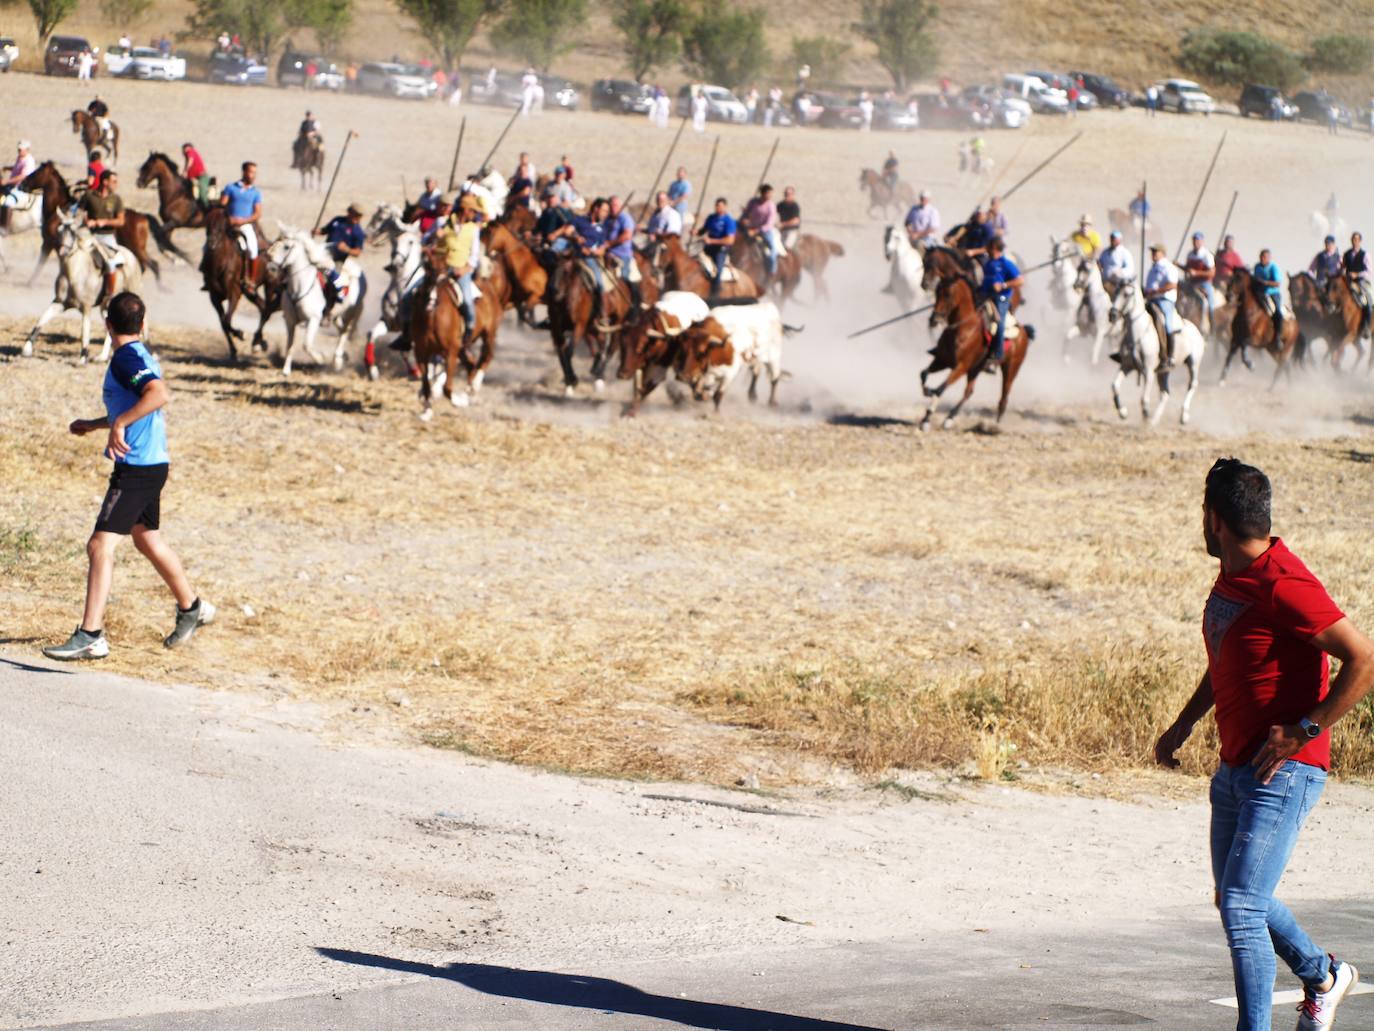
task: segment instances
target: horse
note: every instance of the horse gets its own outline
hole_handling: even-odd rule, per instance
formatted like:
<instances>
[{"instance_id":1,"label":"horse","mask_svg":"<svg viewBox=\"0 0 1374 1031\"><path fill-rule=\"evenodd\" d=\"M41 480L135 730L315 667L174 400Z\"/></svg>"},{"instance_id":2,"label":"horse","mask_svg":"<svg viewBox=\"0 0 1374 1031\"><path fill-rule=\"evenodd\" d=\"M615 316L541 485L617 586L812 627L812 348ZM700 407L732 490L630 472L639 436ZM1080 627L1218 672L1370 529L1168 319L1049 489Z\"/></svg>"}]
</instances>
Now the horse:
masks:
<instances>
[{"instance_id":1,"label":"horse","mask_svg":"<svg viewBox=\"0 0 1374 1031\"><path fill-rule=\"evenodd\" d=\"M406 221L404 215L388 204L382 204L373 215L367 226L370 243L389 239L391 246L390 260L385 268L391 279L381 299L381 317L368 333L364 356L370 378L377 380L380 375L375 356L376 343L385 335L405 329L405 320L401 317L402 300L419 288L424 278L423 248L418 222ZM406 354L407 367L413 377L418 377L419 371Z\"/></svg>"},{"instance_id":2,"label":"horse","mask_svg":"<svg viewBox=\"0 0 1374 1031\"><path fill-rule=\"evenodd\" d=\"M28 281L32 285L49 254L57 250L61 213L70 210L75 202L70 188L52 161L46 161L19 184L19 191L41 195L41 225L43 240L38 261ZM164 253L180 254L172 244L164 228L154 216L126 209L123 225L116 228L114 234L117 242L131 252L139 264L140 270L151 269L160 283L160 264L148 254L147 244L150 234Z\"/></svg>"},{"instance_id":3,"label":"horse","mask_svg":"<svg viewBox=\"0 0 1374 1031\"><path fill-rule=\"evenodd\" d=\"M267 248L266 263L268 274L280 284L281 306L287 329L287 339L284 352L283 377L290 377L296 326L305 323L304 342L307 353L319 364L324 360L314 347L315 336L325 316L327 301L319 273L332 265L328 253L310 234L279 223L280 237ZM345 367L348 344L361 313L364 294L363 280L359 277L346 298L337 305L330 320L339 334L333 364L337 372Z\"/></svg>"},{"instance_id":4,"label":"horse","mask_svg":"<svg viewBox=\"0 0 1374 1031\"><path fill-rule=\"evenodd\" d=\"M1150 221L1123 209L1113 208L1108 210L1108 219L1111 229L1122 232L1124 240L1128 245L1139 242L1144 237L1156 236L1158 227Z\"/></svg>"},{"instance_id":5,"label":"horse","mask_svg":"<svg viewBox=\"0 0 1374 1031\"><path fill-rule=\"evenodd\" d=\"M1328 344L1328 355L1335 370L1339 371L1345 347L1353 343L1356 349L1356 368L1364 354L1361 332L1364 327L1364 310L1353 294L1345 276L1332 277L1323 291L1309 272L1289 276L1289 288L1294 314L1307 341L1322 339Z\"/></svg>"},{"instance_id":6,"label":"horse","mask_svg":"<svg viewBox=\"0 0 1374 1031\"><path fill-rule=\"evenodd\" d=\"M893 207L897 208L899 214L911 208L916 202L915 192L909 183L899 180L895 185L890 187L882 174L871 168L864 168L859 176L859 189L869 193L868 217L874 217L874 210L881 208L881 217L888 218Z\"/></svg>"},{"instance_id":7,"label":"horse","mask_svg":"<svg viewBox=\"0 0 1374 1031\"><path fill-rule=\"evenodd\" d=\"M831 257L843 257L845 253L844 248L838 243L811 234L800 233L790 250L798 256L802 269L812 277L815 301L829 301L830 296L823 275Z\"/></svg>"},{"instance_id":8,"label":"horse","mask_svg":"<svg viewBox=\"0 0 1374 1031\"><path fill-rule=\"evenodd\" d=\"M0 237L12 236L33 230L42 230L45 216L43 198L43 192L39 191L27 192L16 187L7 194L0 195ZM0 270L8 272L8 264L0 248Z\"/></svg>"},{"instance_id":9,"label":"horse","mask_svg":"<svg viewBox=\"0 0 1374 1031\"><path fill-rule=\"evenodd\" d=\"M1121 323L1123 328L1121 344L1113 359L1120 364L1112 383L1113 401L1120 419L1127 419L1128 412L1121 398L1121 387L1128 373L1136 373L1142 385L1141 400L1142 417L1153 426L1159 422L1170 397L1170 370L1158 368L1162 342L1154 319L1148 311L1136 282L1122 283L1113 299L1110 312L1112 321ZM1200 368L1205 349L1205 339L1195 323L1181 318L1182 329L1175 336L1175 361L1182 361L1189 369L1189 383L1181 404L1180 423L1186 425L1190 418L1191 403L1199 381ZM1151 375L1160 392L1159 404L1151 413Z\"/></svg>"},{"instance_id":10,"label":"horse","mask_svg":"<svg viewBox=\"0 0 1374 1031\"><path fill-rule=\"evenodd\" d=\"M1051 235L1051 277L1049 290L1051 302L1054 309L1060 311L1068 311L1072 306L1072 299L1076 278L1076 267L1070 259L1082 256L1082 250L1071 240L1057 240Z\"/></svg>"},{"instance_id":11,"label":"horse","mask_svg":"<svg viewBox=\"0 0 1374 1031\"><path fill-rule=\"evenodd\" d=\"M780 306L792 297L800 283L802 270L800 258L795 252L785 251L778 256L775 275L768 276L763 240L750 234L741 226L741 231L737 233L730 250L731 266L743 272L766 290L773 290L777 295Z\"/></svg>"},{"instance_id":12,"label":"horse","mask_svg":"<svg viewBox=\"0 0 1374 1031\"><path fill-rule=\"evenodd\" d=\"M678 236L670 235L665 237L655 256L655 267L662 272L662 287L665 292L683 290L694 293L706 300L711 296L711 278L699 261L688 253ZM740 269L731 269L734 279L727 278L722 281L719 298L759 298L764 292L753 279Z\"/></svg>"},{"instance_id":13,"label":"horse","mask_svg":"<svg viewBox=\"0 0 1374 1031\"><path fill-rule=\"evenodd\" d=\"M159 196L159 216L169 238L173 230L183 228L203 228L205 224L205 210L197 201L193 183L180 174L174 161L164 153L152 152L140 168L136 183L140 189L155 185ZM188 258L179 250L175 252L189 262Z\"/></svg>"},{"instance_id":14,"label":"horse","mask_svg":"<svg viewBox=\"0 0 1374 1031\"><path fill-rule=\"evenodd\" d=\"M533 210L527 205L508 205L496 221L502 224L519 239L523 241L533 232L538 219Z\"/></svg>"},{"instance_id":15,"label":"horse","mask_svg":"<svg viewBox=\"0 0 1374 1031\"><path fill-rule=\"evenodd\" d=\"M493 222L484 227L481 234L484 252L494 263L502 265L504 289L500 298L503 310L515 306L519 322L534 327L534 307L543 302L548 285L548 274L530 248L503 222Z\"/></svg>"},{"instance_id":16,"label":"horse","mask_svg":"<svg viewBox=\"0 0 1374 1031\"><path fill-rule=\"evenodd\" d=\"M232 326L232 318L240 298L245 299L259 311L259 323L252 340L252 351L268 350L261 331L279 301L262 267L248 291L244 290L245 257L236 238L237 234L229 227L227 210L221 206L207 212L205 217L206 243L201 265L204 287L209 294L228 344L231 361L237 361L235 339L243 339L243 333Z\"/></svg>"},{"instance_id":17,"label":"horse","mask_svg":"<svg viewBox=\"0 0 1374 1031\"><path fill-rule=\"evenodd\" d=\"M320 190L325 162L325 148L320 138L315 133L302 133L293 144L293 155L291 168L299 170L301 182L300 189L305 190L309 188L309 181L313 177L315 190Z\"/></svg>"},{"instance_id":18,"label":"horse","mask_svg":"<svg viewBox=\"0 0 1374 1031\"><path fill-rule=\"evenodd\" d=\"M72 110L71 119L73 133L81 136L83 147L83 163L91 150L98 146L103 146L111 158L110 165L117 163L118 155L119 127L111 120L107 120L109 127L108 133L104 132L96 119L87 110Z\"/></svg>"},{"instance_id":19,"label":"horse","mask_svg":"<svg viewBox=\"0 0 1374 1031\"><path fill-rule=\"evenodd\" d=\"M572 366L572 355L579 340L586 340L593 359L591 370L595 391L600 394L604 389L604 370L614 336L633 309L627 284L619 277L604 291L601 323L592 318L597 306L596 290L589 284L580 256L568 256L558 260L546 297L550 328L565 380L565 396L572 396L578 382ZM641 272L641 298L646 306L654 305L659 295L658 285L644 257L637 250L633 256Z\"/></svg>"},{"instance_id":20,"label":"horse","mask_svg":"<svg viewBox=\"0 0 1374 1031\"><path fill-rule=\"evenodd\" d=\"M974 299L972 283L962 275L939 279L933 315L946 324L934 348L930 350L932 361L920 376L923 395L931 399L920 425L922 432L928 431L940 399L946 389L962 376L966 377L965 393L944 419L942 428L949 429L961 408L972 394L977 378L988 366L989 335L981 312ZM996 418L999 423L1005 412L1011 388L1035 335L1033 327L1020 325L1006 337L1004 356L1001 361L1002 385ZM938 387L931 387L926 383L931 374L946 369L950 372Z\"/></svg>"},{"instance_id":21,"label":"horse","mask_svg":"<svg viewBox=\"0 0 1374 1031\"><path fill-rule=\"evenodd\" d=\"M1301 362L1306 354L1306 339L1295 317L1285 318L1282 339L1277 338L1272 316L1258 298L1254 289L1252 275L1247 269L1238 269L1227 284L1227 300L1235 305L1231 343L1222 370L1220 384L1224 385L1231 362L1237 351L1242 351L1247 346L1254 346L1269 352L1275 360L1276 366L1270 389L1276 387L1280 374L1286 373L1291 380L1292 362Z\"/></svg>"},{"instance_id":22,"label":"horse","mask_svg":"<svg viewBox=\"0 0 1374 1031\"><path fill-rule=\"evenodd\" d=\"M911 243L909 235L901 224L891 224L886 227L884 235L884 255L889 264L888 284L901 310L910 310L915 304L921 292L926 291L925 281L925 266L919 249Z\"/></svg>"},{"instance_id":23,"label":"horse","mask_svg":"<svg viewBox=\"0 0 1374 1031\"><path fill-rule=\"evenodd\" d=\"M419 392L422 407L420 418L427 423L433 416L431 401L441 391L455 407L466 407L481 386L492 357L502 311L490 290L480 287L474 306L476 317L472 338L482 340L482 353L475 361L463 345L464 325L457 284L443 276L431 251L426 267L425 278L410 306L410 337L413 342L416 358L422 371ZM463 364L467 378L467 388L458 394L453 393L453 385L459 361ZM445 362L441 380L434 379L432 367L442 358Z\"/></svg>"},{"instance_id":24,"label":"horse","mask_svg":"<svg viewBox=\"0 0 1374 1031\"><path fill-rule=\"evenodd\" d=\"M1112 306L1112 299L1106 291L1097 262L1088 257L1081 257L1072 288L1082 299L1078 307L1074 323L1067 332L1064 345L1064 358L1066 362L1070 360L1069 343L1080 337L1092 336L1091 364L1097 365L1101 356L1102 345L1111 327L1110 311Z\"/></svg>"},{"instance_id":25,"label":"horse","mask_svg":"<svg viewBox=\"0 0 1374 1031\"><path fill-rule=\"evenodd\" d=\"M54 299L40 316L28 335L22 348L22 356L31 356L38 333L45 324L66 310L79 310L82 318L80 364L85 365L88 360L92 312L116 294L125 291L142 294L141 272L132 253L122 246L118 248L123 264L117 269L114 288L108 295L104 295L105 275L94 254L97 244L92 233L71 216L59 211L58 249L60 269L54 285ZM100 358L102 362L108 360L111 344L110 335L106 332Z\"/></svg>"}]
</instances>

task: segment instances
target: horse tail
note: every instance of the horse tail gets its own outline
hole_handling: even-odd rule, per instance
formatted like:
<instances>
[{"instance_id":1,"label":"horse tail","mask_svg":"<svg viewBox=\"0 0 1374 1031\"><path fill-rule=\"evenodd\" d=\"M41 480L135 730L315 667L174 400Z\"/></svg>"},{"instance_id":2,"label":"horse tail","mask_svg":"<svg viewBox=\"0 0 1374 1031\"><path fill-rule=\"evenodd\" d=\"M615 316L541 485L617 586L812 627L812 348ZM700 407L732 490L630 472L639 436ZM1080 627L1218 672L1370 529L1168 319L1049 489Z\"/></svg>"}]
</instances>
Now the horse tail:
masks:
<instances>
[{"instance_id":1,"label":"horse tail","mask_svg":"<svg viewBox=\"0 0 1374 1031\"><path fill-rule=\"evenodd\" d=\"M1028 324L1024 324L1023 327L1025 329L1028 341L1031 342L1035 340L1038 335L1034 326Z\"/></svg>"},{"instance_id":2,"label":"horse tail","mask_svg":"<svg viewBox=\"0 0 1374 1031\"><path fill-rule=\"evenodd\" d=\"M145 214L148 227L160 251L164 253L172 254L189 264L190 258L176 246L172 240L169 232L159 219L154 214Z\"/></svg>"}]
</instances>

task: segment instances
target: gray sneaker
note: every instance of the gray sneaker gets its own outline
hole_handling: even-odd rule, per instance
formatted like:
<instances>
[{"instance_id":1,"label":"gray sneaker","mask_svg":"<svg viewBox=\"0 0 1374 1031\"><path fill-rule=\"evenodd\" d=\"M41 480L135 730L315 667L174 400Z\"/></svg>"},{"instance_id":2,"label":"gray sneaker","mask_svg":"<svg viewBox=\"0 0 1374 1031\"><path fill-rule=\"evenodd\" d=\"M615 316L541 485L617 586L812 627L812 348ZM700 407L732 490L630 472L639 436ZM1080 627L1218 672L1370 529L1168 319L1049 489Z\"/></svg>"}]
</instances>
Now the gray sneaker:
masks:
<instances>
[{"instance_id":1,"label":"gray sneaker","mask_svg":"<svg viewBox=\"0 0 1374 1031\"><path fill-rule=\"evenodd\" d=\"M190 610L184 611L177 609L175 629L164 640L164 647L175 648L189 641L199 627L207 625L214 621L216 610L212 604L200 598Z\"/></svg>"},{"instance_id":2,"label":"gray sneaker","mask_svg":"<svg viewBox=\"0 0 1374 1031\"><path fill-rule=\"evenodd\" d=\"M42 649L43 654L52 659L65 661L98 659L109 655L109 645L107 637L103 633L93 634L85 631L78 626L68 640L62 645L46 647Z\"/></svg>"}]
</instances>

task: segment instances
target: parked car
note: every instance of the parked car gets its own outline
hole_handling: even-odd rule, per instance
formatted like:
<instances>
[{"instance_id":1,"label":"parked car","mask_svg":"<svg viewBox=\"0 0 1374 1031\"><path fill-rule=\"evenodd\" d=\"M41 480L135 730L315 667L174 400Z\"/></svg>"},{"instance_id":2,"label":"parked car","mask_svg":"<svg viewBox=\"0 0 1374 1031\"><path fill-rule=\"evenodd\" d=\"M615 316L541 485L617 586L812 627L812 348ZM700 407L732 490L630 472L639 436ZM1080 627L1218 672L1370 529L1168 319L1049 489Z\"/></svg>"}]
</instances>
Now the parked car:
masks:
<instances>
[{"instance_id":1,"label":"parked car","mask_svg":"<svg viewBox=\"0 0 1374 1031\"><path fill-rule=\"evenodd\" d=\"M694 92L699 89L704 92L707 102L707 119L711 121L721 121L742 124L748 121L748 112L745 106L730 90L719 86L703 84L685 84L679 91L676 108L679 116L690 116Z\"/></svg>"},{"instance_id":2,"label":"parked car","mask_svg":"<svg viewBox=\"0 0 1374 1031\"><path fill-rule=\"evenodd\" d=\"M1101 106L1106 107L1127 108L1131 103L1131 94L1109 77L1100 75L1075 71L1070 71L1069 75L1082 81L1084 90L1096 97Z\"/></svg>"},{"instance_id":3,"label":"parked car","mask_svg":"<svg viewBox=\"0 0 1374 1031\"><path fill-rule=\"evenodd\" d=\"M1354 119L1351 111L1325 90L1299 92L1292 98L1292 104L1297 110L1296 118L1313 121L1323 125L1327 124L1330 113L1334 110L1337 123L1342 126L1354 127Z\"/></svg>"},{"instance_id":4,"label":"parked car","mask_svg":"<svg viewBox=\"0 0 1374 1031\"><path fill-rule=\"evenodd\" d=\"M894 131L912 131L920 126L919 116L909 105L895 99L874 99L873 128Z\"/></svg>"},{"instance_id":5,"label":"parked car","mask_svg":"<svg viewBox=\"0 0 1374 1031\"><path fill-rule=\"evenodd\" d=\"M592 111L607 110L629 114L633 113L646 114L652 104L654 90L650 86L626 80L599 79L593 83L590 93Z\"/></svg>"},{"instance_id":6,"label":"parked car","mask_svg":"<svg viewBox=\"0 0 1374 1031\"><path fill-rule=\"evenodd\" d=\"M544 90L544 106L559 108L570 111L576 110L580 101L580 95L575 86L568 80L559 76L545 74L540 76L540 83Z\"/></svg>"},{"instance_id":7,"label":"parked car","mask_svg":"<svg viewBox=\"0 0 1374 1031\"><path fill-rule=\"evenodd\" d=\"M260 62L245 55L217 52L212 54L207 77L207 82L234 85L257 86L267 85L268 68Z\"/></svg>"},{"instance_id":8,"label":"parked car","mask_svg":"<svg viewBox=\"0 0 1374 1031\"><path fill-rule=\"evenodd\" d=\"M1181 79L1169 79L1155 84L1159 94L1159 105L1161 110L1173 110L1177 113L1202 113L1208 116L1216 110L1215 101L1194 81Z\"/></svg>"},{"instance_id":9,"label":"parked car","mask_svg":"<svg viewBox=\"0 0 1374 1031\"><path fill-rule=\"evenodd\" d=\"M1253 114L1265 118L1273 118L1276 113L1283 119L1296 118L1298 109L1286 99L1279 88L1255 84L1246 84L1243 88L1239 101L1239 112L1242 117L1247 117Z\"/></svg>"},{"instance_id":10,"label":"parked car","mask_svg":"<svg viewBox=\"0 0 1374 1031\"><path fill-rule=\"evenodd\" d=\"M522 105L523 99L522 76L511 72L498 71L493 81L489 82L487 72L474 71L464 72L464 78L468 85L468 98L471 102L499 106L507 108Z\"/></svg>"},{"instance_id":11,"label":"parked car","mask_svg":"<svg viewBox=\"0 0 1374 1031\"><path fill-rule=\"evenodd\" d=\"M1026 100L1034 111L1048 113L1067 114L1069 105L1066 92L1049 86L1036 76L1030 75L1007 74L1003 76L1002 87L1008 94Z\"/></svg>"},{"instance_id":12,"label":"parked car","mask_svg":"<svg viewBox=\"0 0 1374 1031\"><path fill-rule=\"evenodd\" d=\"M419 66L385 62L364 64L358 71L358 88L363 92L392 96L398 98L429 99L437 93L438 87L428 72Z\"/></svg>"},{"instance_id":13,"label":"parked car","mask_svg":"<svg viewBox=\"0 0 1374 1031\"><path fill-rule=\"evenodd\" d=\"M1031 70L1025 74L1041 79L1050 88L1063 91L1067 100L1069 90L1077 84L1070 76L1052 72ZM1098 100L1093 93L1085 88L1079 91L1077 99L1077 109L1082 110L1095 110L1098 106Z\"/></svg>"},{"instance_id":14,"label":"parked car","mask_svg":"<svg viewBox=\"0 0 1374 1031\"><path fill-rule=\"evenodd\" d=\"M838 94L814 94L813 104L819 104L822 111L816 123L819 127L860 129L864 120L858 104L858 99L846 99Z\"/></svg>"},{"instance_id":15,"label":"parked car","mask_svg":"<svg viewBox=\"0 0 1374 1031\"><path fill-rule=\"evenodd\" d=\"M81 53L88 49L94 54L98 54L98 48L92 47L86 39L81 36L51 36L44 55L44 69L46 75L73 76L78 75L78 60ZM98 74L99 61L92 69L92 75Z\"/></svg>"},{"instance_id":16,"label":"parked car","mask_svg":"<svg viewBox=\"0 0 1374 1031\"><path fill-rule=\"evenodd\" d=\"M337 92L345 86L345 77L334 62L321 56L288 51L282 55L277 67L277 83L279 87L298 86L325 89ZM315 67L315 72L308 82L306 70L312 63Z\"/></svg>"},{"instance_id":17,"label":"parked car","mask_svg":"<svg viewBox=\"0 0 1374 1031\"><path fill-rule=\"evenodd\" d=\"M107 49L104 58L106 70L110 75L148 80L155 79L170 81L186 79L186 63L184 58L164 54L155 47L136 47L130 48L112 47Z\"/></svg>"},{"instance_id":18,"label":"parked car","mask_svg":"<svg viewBox=\"0 0 1374 1031\"><path fill-rule=\"evenodd\" d=\"M826 114L826 106L821 94L812 91L798 92L788 101L784 101L785 110L791 115L794 120L795 124L806 126L820 125ZM797 105L804 96L806 103L806 107L803 113Z\"/></svg>"},{"instance_id":19,"label":"parked car","mask_svg":"<svg viewBox=\"0 0 1374 1031\"><path fill-rule=\"evenodd\" d=\"M14 39L10 37L0 37L0 72L8 72L13 64L18 59L20 51Z\"/></svg>"},{"instance_id":20,"label":"parked car","mask_svg":"<svg viewBox=\"0 0 1374 1031\"><path fill-rule=\"evenodd\" d=\"M999 87L988 85L972 85L964 89L956 100L969 112L968 124L977 128L996 128L1019 129L1029 123L1033 110L1030 103L1021 97L1012 95Z\"/></svg>"}]
</instances>

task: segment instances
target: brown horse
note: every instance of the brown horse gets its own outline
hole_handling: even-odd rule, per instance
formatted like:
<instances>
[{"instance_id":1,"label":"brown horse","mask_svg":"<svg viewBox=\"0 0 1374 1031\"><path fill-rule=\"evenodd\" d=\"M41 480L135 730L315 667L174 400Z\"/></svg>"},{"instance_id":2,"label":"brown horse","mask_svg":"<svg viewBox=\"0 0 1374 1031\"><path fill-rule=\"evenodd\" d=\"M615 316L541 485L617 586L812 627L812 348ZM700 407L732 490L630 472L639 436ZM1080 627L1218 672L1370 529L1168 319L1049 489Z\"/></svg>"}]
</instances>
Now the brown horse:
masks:
<instances>
[{"instance_id":1,"label":"brown horse","mask_svg":"<svg viewBox=\"0 0 1374 1031\"><path fill-rule=\"evenodd\" d=\"M815 299L828 301L830 296L824 280L824 273L831 257L843 257L845 253L844 248L839 244L811 234L802 233L798 236L791 250L799 257L802 269L811 275L814 287Z\"/></svg>"},{"instance_id":2,"label":"brown horse","mask_svg":"<svg viewBox=\"0 0 1374 1031\"><path fill-rule=\"evenodd\" d=\"M308 190L310 180L313 176L315 190L322 186L322 177L325 164L325 149L320 138L315 133L302 133L293 143L293 157L291 167L300 171L301 190Z\"/></svg>"},{"instance_id":3,"label":"brown horse","mask_svg":"<svg viewBox=\"0 0 1374 1031\"><path fill-rule=\"evenodd\" d=\"M946 245L936 245L927 249L924 256L921 286L926 293L934 293L938 283L950 278L963 278L973 287L978 282L979 272L975 260L957 249ZM1020 286L1013 289L1010 309L1013 313L1021 306L1023 299ZM933 326L938 319L933 313L930 321Z\"/></svg>"},{"instance_id":4,"label":"brown horse","mask_svg":"<svg viewBox=\"0 0 1374 1031\"><path fill-rule=\"evenodd\" d=\"M18 185L21 191L43 194L42 244L38 262L29 280L32 284L49 255L57 250L61 212L69 210L75 199L70 188L52 161L46 161ZM154 216L126 209L123 225L117 228L114 235L118 244L129 250L137 258L141 270L151 270L160 284L160 264L147 253L150 234L164 253L181 254L172 244L164 228Z\"/></svg>"},{"instance_id":5,"label":"brown horse","mask_svg":"<svg viewBox=\"0 0 1374 1031\"><path fill-rule=\"evenodd\" d=\"M620 277L603 293L600 319L595 318L597 299L595 289L588 284L581 256L568 256L558 260L546 297L549 314L549 326L565 379L565 395L571 396L578 383L572 364L572 355L579 341L585 340L593 359L591 371L598 394L604 389L604 371L614 338L634 309L627 284ZM644 256L636 250L634 257L641 276L640 291L644 306L653 306L659 298L658 285Z\"/></svg>"},{"instance_id":6,"label":"brown horse","mask_svg":"<svg viewBox=\"0 0 1374 1031\"><path fill-rule=\"evenodd\" d=\"M1220 382L1224 384L1233 356L1247 346L1253 346L1269 352L1276 361L1275 373L1270 385L1271 390L1276 384L1280 375L1286 372L1291 380L1292 368L1290 357L1295 362L1301 362L1305 356L1306 339L1296 318L1286 318L1283 323L1282 339L1278 338L1272 317L1255 290L1251 273L1244 269L1238 269L1227 284L1227 300L1235 305L1231 344L1222 370Z\"/></svg>"},{"instance_id":7,"label":"brown horse","mask_svg":"<svg viewBox=\"0 0 1374 1031\"><path fill-rule=\"evenodd\" d=\"M438 388L430 378L435 359L443 358L445 369L442 393L456 407L466 407L480 388L493 355L502 309L496 297L502 287L492 279L502 275L499 265L494 266L493 277L478 284L481 294L475 302L476 324L471 339L483 341L480 353L475 360L463 345L465 325L456 283L441 275L434 252L428 254L425 281L418 287L410 311L410 337L421 372L420 396L422 407L420 417L427 422L432 418L431 402ZM466 388L455 395L453 385L460 361L466 376Z\"/></svg>"},{"instance_id":8,"label":"brown horse","mask_svg":"<svg viewBox=\"0 0 1374 1031\"><path fill-rule=\"evenodd\" d=\"M96 146L106 146L111 156L111 165L117 162L118 154L119 128L113 121L109 122L110 131L108 137L104 136L97 121L87 110L73 110L71 116L73 133L81 136L83 147L83 161Z\"/></svg>"},{"instance_id":9,"label":"brown horse","mask_svg":"<svg viewBox=\"0 0 1374 1031\"><path fill-rule=\"evenodd\" d=\"M525 240L533 231L538 218L528 205L523 203L507 205L497 220L506 227L520 239Z\"/></svg>"},{"instance_id":10,"label":"brown horse","mask_svg":"<svg viewBox=\"0 0 1374 1031\"><path fill-rule=\"evenodd\" d=\"M859 178L860 191L867 190L869 195L868 216L874 218L874 209L881 209L881 217L889 219L892 208L896 208L899 214L903 214L916 203L916 197L913 189L909 183L899 180L894 187L890 187L880 172L870 168L864 168Z\"/></svg>"},{"instance_id":11,"label":"brown horse","mask_svg":"<svg viewBox=\"0 0 1374 1031\"><path fill-rule=\"evenodd\" d=\"M243 340L243 333L232 326L232 318L240 298L245 299L258 310L260 319L252 341L252 351L268 350L262 332L266 322L277 306L276 292L265 276L266 260L259 262L258 273L249 290L244 290L245 257L236 238L228 223L227 208L217 207L207 212L205 217L206 241L201 270L205 289L209 294L228 344L231 361L237 361L236 339Z\"/></svg>"},{"instance_id":12,"label":"brown horse","mask_svg":"<svg viewBox=\"0 0 1374 1031\"><path fill-rule=\"evenodd\" d=\"M792 297L800 283L802 270L800 257L792 252L786 252L778 258L776 274L769 278L762 239L741 227L731 248L730 259L732 267L743 272L766 290L771 289L777 294L779 307Z\"/></svg>"},{"instance_id":13,"label":"brown horse","mask_svg":"<svg viewBox=\"0 0 1374 1031\"><path fill-rule=\"evenodd\" d=\"M656 266L663 274L662 284L664 291L682 290L695 293L705 299L711 296L711 279L697 259L688 254L678 236L667 236L658 250L655 260ZM741 297L756 298L763 295L763 289L743 270L735 269L735 281L723 281L719 296L723 298Z\"/></svg>"},{"instance_id":14,"label":"brown horse","mask_svg":"<svg viewBox=\"0 0 1374 1031\"><path fill-rule=\"evenodd\" d=\"M174 161L164 153L150 152L149 157L140 168L136 185L143 189L155 184L159 197L159 216L168 233L178 228L203 228L205 223L205 211L196 200L194 183L180 174Z\"/></svg>"},{"instance_id":15,"label":"brown horse","mask_svg":"<svg viewBox=\"0 0 1374 1031\"><path fill-rule=\"evenodd\" d=\"M495 265L500 265L504 273L503 282L505 289L500 299L504 309L515 307L520 321L533 327L534 306L543 303L548 284L548 275L531 249L503 223L499 221L487 224L482 231L482 241L485 252Z\"/></svg>"},{"instance_id":16,"label":"brown horse","mask_svg":"<svg viewBox=\"0 0 1374 1031\"><path fill-rule=\"evenodd\" d=\"M988 358L990 339L981 310L975 302L971 284L963 276L940 280L936 293L935 312L946 325L931 353L934 360L921 374L922 391L930 403L920 425L923 431L927 431L943 392L961 376L967 377L964 394L944 419L943 428L950 428L957 414L973 392L977 377L992 364ZM1023 325L1005 340L1004 357L1000 362L1002 377L1001 394L997 410L997 422L1004 415L1012 385L1026 356L1034 331L1032 327ZM951 371L938 387L928 387L927 380L931 373L947 369Z\"/></svg>"}]
</instances>

